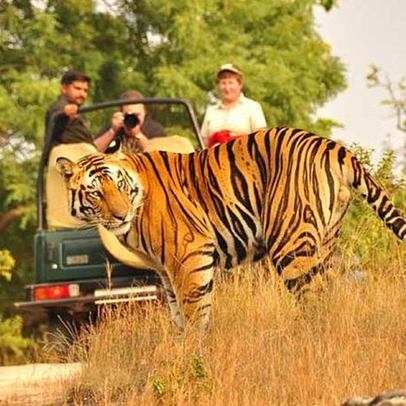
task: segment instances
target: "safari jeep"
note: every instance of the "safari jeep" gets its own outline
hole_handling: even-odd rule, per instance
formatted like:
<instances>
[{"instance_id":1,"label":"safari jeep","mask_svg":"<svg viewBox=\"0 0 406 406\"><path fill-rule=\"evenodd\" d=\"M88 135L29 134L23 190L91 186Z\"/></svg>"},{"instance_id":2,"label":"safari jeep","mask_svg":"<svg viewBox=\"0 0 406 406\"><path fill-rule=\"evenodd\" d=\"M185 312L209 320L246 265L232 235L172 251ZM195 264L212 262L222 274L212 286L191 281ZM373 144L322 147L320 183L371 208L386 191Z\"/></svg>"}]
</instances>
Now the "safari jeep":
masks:
<instances>
[{"instance_id":1,"label":"safari jeep","mask_svg":"<svg viewBox=\"0 0 406 406\"><path fill-rule=\"evenodd\" d=\"M108 236L102 239L97 229L69 224L63 217L68 214L66 196L62 179L49 171L52 152L52 124L47 132L38 174L37 191L37 205L38 229L35 237L35 263L36 283L25 287L25 301L14 303L27 325L34 325L44 321L53 324L77 323L96 318L100 306L122 302L135 301L139 302L157 300L160 295L160 284L158 276L153 270L143 269L130 261L120 261L121 256L115 246L109 247ZM110 122L113 112L118 110L121 105L142 103L146 106L147 116L163 126L166 136L152 139L151 149L185 152L202 149L203 145L195 116L189 104L181 99L146 99L112 101L81 108L80 112L93 126L93 122Z\"/></svg>"}]
</instances>

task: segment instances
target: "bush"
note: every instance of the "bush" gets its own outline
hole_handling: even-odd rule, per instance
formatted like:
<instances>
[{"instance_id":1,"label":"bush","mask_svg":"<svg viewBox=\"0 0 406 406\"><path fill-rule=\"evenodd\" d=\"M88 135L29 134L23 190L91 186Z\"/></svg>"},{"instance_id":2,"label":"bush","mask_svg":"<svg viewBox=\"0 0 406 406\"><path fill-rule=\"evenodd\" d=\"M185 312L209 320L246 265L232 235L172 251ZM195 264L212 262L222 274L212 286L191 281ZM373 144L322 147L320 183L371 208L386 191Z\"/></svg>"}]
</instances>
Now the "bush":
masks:
<instances>
[{"instance_id":1,"label":"bush","mask_svg":"<svg viewBox=\"0 0 406 406\"><path fill-rule=\"evenodd\" d=\"M21 317L17 316L8 319L0 315L0 364L3 365L15 364L17 363L26 362L27 356L27 352L30 346L30 340L22 336L22 327L23 325Z\"/></svg>"}]
</instances>

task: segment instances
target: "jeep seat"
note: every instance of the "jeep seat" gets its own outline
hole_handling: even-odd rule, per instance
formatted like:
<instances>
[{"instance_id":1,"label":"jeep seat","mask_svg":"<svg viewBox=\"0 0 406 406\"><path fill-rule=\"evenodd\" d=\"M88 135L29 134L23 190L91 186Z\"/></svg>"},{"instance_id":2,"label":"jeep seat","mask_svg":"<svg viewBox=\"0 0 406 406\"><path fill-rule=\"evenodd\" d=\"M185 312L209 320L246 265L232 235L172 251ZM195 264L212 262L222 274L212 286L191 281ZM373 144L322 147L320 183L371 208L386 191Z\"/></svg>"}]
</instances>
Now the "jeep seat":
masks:
<instances>
[{"instance_id":1,"label":"jeep seat","mask_svg":"<svg viewBox=\"0 0 406 406\"><path fill-rule=\"evenodd\" d=\"M82 157L89 154L97 152L96 146L88 143L76 143L72 144L61 144L53 147L50 153L46 177L47 224L49 229L72 228L76 228L83 227L85 223L71 216L69 212L67 194L65 183L63 179L56 169L56 160L60 157L65 157L75 162Z\"/></svg>"}]
</instances>

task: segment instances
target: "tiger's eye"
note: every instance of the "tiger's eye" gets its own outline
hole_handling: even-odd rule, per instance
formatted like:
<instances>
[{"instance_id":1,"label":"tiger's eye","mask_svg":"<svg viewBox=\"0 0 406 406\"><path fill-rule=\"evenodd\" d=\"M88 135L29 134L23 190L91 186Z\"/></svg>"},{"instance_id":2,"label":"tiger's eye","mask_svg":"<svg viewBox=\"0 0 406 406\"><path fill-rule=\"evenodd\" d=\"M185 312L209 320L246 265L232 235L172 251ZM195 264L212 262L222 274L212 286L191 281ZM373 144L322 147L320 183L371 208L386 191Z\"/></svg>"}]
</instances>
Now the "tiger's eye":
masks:
<instances>
[{"instance_id":1,"label":"tiger's eye","mask_svg":"<svg viewBox=\"0 0 406 406\"><path fill-rule=\"evenodd\" d=\"M99 199L102 197L102 193L99 191L92 191L94 192L90 192L89 195L94 198Z\"/></svg>"}]
</instances>

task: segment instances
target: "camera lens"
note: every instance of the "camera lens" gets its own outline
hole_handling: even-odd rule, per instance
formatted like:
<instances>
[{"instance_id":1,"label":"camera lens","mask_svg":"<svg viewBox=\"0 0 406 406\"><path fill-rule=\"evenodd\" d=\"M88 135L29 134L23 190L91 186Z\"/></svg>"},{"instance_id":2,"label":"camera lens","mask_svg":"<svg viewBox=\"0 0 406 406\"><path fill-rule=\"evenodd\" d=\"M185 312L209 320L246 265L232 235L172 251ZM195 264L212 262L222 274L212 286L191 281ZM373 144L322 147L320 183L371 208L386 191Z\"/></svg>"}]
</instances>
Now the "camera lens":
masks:
<instances>
[{"instance_id":1,"label":"camera lens","mask_svg":"<svg viewBox=\"0 0 406 406\"><path fill-rule=\"evenodd\" d=\"M138 125L140 121L138 117L135 113L126 113L124 116L124 124L127 129L131 129L137 126Z\"/></svg>"}]
</instances>

